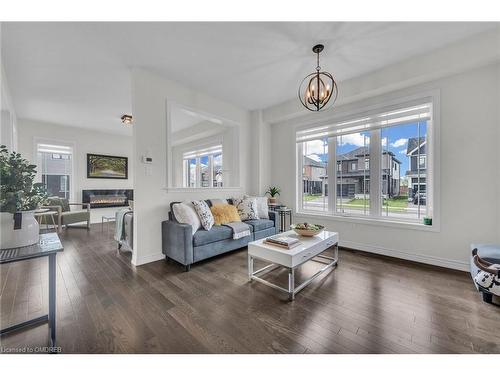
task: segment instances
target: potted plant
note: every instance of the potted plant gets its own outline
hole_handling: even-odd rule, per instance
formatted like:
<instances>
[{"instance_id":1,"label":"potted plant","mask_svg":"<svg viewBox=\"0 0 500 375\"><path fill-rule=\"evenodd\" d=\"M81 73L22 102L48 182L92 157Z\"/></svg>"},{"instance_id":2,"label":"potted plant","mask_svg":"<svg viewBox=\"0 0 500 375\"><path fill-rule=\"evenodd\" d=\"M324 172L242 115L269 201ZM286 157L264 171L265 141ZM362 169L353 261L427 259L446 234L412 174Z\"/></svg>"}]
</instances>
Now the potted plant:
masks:
<instances>
[{"instance_id":1,"label":"potted plant","mask_svg":"<svg viewBox=\"0 0 500 375\"><path fill-rule=\"evenodd\" d=\"M0 145L0 180L1 184L0 193L0 228L1 232L0 241L0 249L20 247L34 244L39 241L39 225L34 216L34 210L47 199L44 187L41 183L33 183L36 173L36 166L31 164L18 153L14 152L9 153L5 145Z\"/></svg>"},{"instance_id":2,"label":"potted plant","mask_svg":"<svg viewBox=\"0 0 500 375\"><path fill-rule=\"evenodd\" d=\"M265 192L270 196L269 200L269 204L273 205L277 204L277 196L279 196L281 191L281 189L275 186L271 187Z\"/></svg>"}]
</instances>

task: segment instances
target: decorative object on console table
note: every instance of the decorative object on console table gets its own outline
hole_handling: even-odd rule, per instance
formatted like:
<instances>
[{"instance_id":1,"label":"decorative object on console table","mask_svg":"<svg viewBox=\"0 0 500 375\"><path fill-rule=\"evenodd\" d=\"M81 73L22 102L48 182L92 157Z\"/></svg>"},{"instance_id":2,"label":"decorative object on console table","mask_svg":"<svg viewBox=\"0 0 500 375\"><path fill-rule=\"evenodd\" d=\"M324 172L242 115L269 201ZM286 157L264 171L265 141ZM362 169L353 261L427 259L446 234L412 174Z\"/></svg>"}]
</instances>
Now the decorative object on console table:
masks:
<instances>
[{"instance_id":1,"label":"decorative object on console table","mask_svg":"<svg viewBox=\"0 0 500 375\"><path fill-rule=\"evenodd\" d=\"M265 192L270 196L269 201L269 206L276 205L277 203L277 196L279 196L281 191L281 189L275 186L271 187Z\"/></svg>"},{"instance_id":2,"label":"decorative object on console table","mask_svg":"<svg viewBox=\"0 0 500 375\"><path fill-rule=\"evenodd\" d=\"M128 159L127 157L92 154L87 154L87 178L119 179L128 179Z\"/></svg>"},{"instance_id":3,"label":"decorative object on console table","mask_svg":"<svg viewBox=\"0 0 500 375\"><path fill-rule=\"evenodd\" d=\"M300 245L300 241L297 238L288 236L280 235L274 235L276 236L267 237L264 241L264 243L275 246L281 247L286 249L290 249L299 245Z\"/></svg>"},{"instance_id":4,"label":"decorative object on console table","mask_svg":"<svg viewBox=\"0 0 500 375\"><path fill-rule=\"evenodd\" d=\"M324 226L318 224L300 223L299 224L293 225L290 226L292 230L293 230L298 234L302 236L309 237L311 237L319 234L324 231Z\"/></svg>"},{"instance_id":5,"label":"decorative object on console table","mask_svg":"<svg viewBox=\"0 0 500 375\"><path fill-rule=\"evenodd\" d=\"M39 239L39 225L34 216L34 210L47 199L44 187L41 183L33 183L36 173L36 166L31 164L18 153L14 152L9 153L5 145L0 145L0 178L1 182L0 199L0 228L1 232L0 241L0 249L21 247L36 244Z\"/></svg>"}]
</instances>

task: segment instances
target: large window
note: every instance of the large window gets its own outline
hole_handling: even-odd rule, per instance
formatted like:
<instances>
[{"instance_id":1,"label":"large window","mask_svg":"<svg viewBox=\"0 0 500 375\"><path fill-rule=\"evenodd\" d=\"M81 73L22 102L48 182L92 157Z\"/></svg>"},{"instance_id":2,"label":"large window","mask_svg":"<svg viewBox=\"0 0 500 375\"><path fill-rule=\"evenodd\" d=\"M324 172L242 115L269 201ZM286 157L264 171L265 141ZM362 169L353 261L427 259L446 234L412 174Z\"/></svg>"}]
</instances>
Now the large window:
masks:
<instances>
[{"instance_id":1,"label":"large window","mask_svg":"<svg viewBox=\"0 0 500 375\"><path fill-rule=\"evenodd\" d=\"M328 211L328 174L327 170L328 166L328 138L323 138L302 143L303 152L302 173L302 195L303 207L312 211Z\"/></svg>"},{"instance_id":2,"label":"large window","mask_svg":"<svg viewBox=\"0 0 500 375\"><path fill-rule=\"evenodd\" d=\"M430 185L429 161L433 159L428 146L432 119L432 105L428 102L423 101L409 105L394 107L389 110L373 111L362 116L355 116L344 121L304 130L297 131L298 159L302 173L300 180L302 193L298 198L299 210L303 212L321 211L330 215L367 217L397 221L421 222L423 217L432 214L432 190ZM329 198L328 189L334 196ZM327 188L334 185L334 191ZM328 164L335 166L329 169Z\"/></svg>"},{"instance_id":3,"label":"large window","mask_svg":"<svg viewBox=\"0 0 500 375\"><path fill-rule=\"evenodd\" d=\"M209 147L202 149L185 152L183 156L184 163L183 172L183 187L187 187L196 188L200 187L204 188L221 187L223 186L222 173L223 173L222 164L223 157L221 144L216 146Z\"/></svg>"},{"instance_id":4,"label":"large window","mask_svg":"<svg viewBox=\"0 0 500 375\"><path fill-rule=\"evenodd\" d=\"M56 196L64 198L71 199L72 185L73 181L72 174L72 167L73 147L64 145L41 142L36 144L37 150L37 158L39 178L43 184L49 196Z\"/></svg>"},{"instance_id":5,"label":"large window","mask_svg":"<svg viewBox=\"0 0 500 375\"><path fill-rule=\"evenodd\" d=\"M358 132L335 137L336 161L337 164L335 212L341 214L367 215L369 212L369 183L370 179L369 170L369 150L370 136L369 132ZM359 168L355 167L359 165Z\"/></svg>"}]
</instances>

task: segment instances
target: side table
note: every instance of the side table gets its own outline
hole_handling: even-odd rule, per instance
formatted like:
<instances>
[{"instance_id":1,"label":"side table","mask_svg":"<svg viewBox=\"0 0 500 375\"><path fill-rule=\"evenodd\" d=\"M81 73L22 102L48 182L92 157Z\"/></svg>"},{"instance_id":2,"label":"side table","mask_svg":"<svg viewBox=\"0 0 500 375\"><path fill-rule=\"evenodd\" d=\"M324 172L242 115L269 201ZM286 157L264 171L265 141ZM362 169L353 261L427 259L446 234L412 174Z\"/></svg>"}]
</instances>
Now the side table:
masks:
<instances>
[{"instance_id":1,"label":"side table","mask_svg":"<svg viewBox=\"0 0 500 375\"><path fill-rule=\"evenodd\" d=\"M290 226L292 223L292 210L289 208L282 208L276 207L278 208L270 208L270 212L271 211L278 215L279 221L279 233L288 231ZM288 221L288 226L287 224Z\"/></svg>"},{"instance_id":2,"label":"side table","mask_svg":"<svg viewBox=\"0 0 500 375\"><path fill-rule=\"evenodd\" d=\"M40 209L36 211L35 210L34 216L38 222L40 226L40 230L43 223L45 224L47 232L49 229L49 217L55 231L58 232L59 230L58 226L55 221L54 216L58 214L58 212L57 211L53 211L49 209Z\"/></svg>"}]
</instances>

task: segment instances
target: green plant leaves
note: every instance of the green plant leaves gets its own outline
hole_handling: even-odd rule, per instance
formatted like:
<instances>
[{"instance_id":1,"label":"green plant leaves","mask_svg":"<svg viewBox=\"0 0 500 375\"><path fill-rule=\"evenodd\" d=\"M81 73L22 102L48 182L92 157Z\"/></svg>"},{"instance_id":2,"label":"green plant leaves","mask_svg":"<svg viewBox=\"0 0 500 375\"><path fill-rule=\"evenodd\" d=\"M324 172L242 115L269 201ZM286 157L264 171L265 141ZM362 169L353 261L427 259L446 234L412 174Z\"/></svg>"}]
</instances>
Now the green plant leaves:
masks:
<instances>
[{"instance_id":1,"label":"green plant leaves","mask_svg":"<svg viewBox=\"0 0 500 375\"><path fill-rule=\"evenodd\" d=\"M34 210L46 201L47 197L45 189L41 183L32 183L36 175L36 165L31 164L18 153L13 151L9 153L5 145L0 145L0 212L7 212L14 213L18 211Z\"/></svg>"}]
</instances>

